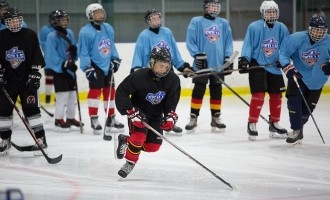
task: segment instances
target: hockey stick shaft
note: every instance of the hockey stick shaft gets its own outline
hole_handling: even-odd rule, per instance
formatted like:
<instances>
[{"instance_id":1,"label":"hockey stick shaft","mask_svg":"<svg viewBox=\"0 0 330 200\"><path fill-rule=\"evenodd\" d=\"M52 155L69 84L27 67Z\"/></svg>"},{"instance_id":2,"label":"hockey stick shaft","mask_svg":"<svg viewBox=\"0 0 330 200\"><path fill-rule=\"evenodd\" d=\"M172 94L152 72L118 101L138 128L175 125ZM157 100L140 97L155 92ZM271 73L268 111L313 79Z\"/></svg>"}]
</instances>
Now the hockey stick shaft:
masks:
<instances>
[{"instance_id":1,"label":"hockey stick shaft","mask_svg":"<svg viewBox=\"0 0 330 200\"><path fill-rule=\"evenodd\" d=\"M77 78L76 76L75 83L76 98L78 109L79 119L79 121L80 131L82 135L83 133L82 119L81 110L79 96L79 92L78 87Z\"/></svg>"},{"instance_id":2,"label":"hockey stick shaft","mask_svg":"<svg viewBox=\"0 0 330 200\"><path fill-rule=\"evenodd\" d=\"M142 123L149 129L155 133L155 134L163 139L173 146L175 148L188 157L203 168L210 173L219 180L225 184L232 189L234 189L233 188L230 183L227 182L212 171L197 160L186 152L179 147L171 141L149 125L148 123L144 122Z\"/></svg>"},{"instance_id":3,"label":"hockey stick shaft","mask_svg":"<svg viewBox=\"0 0 330 200\"><path fill-rule=\"evenodd\" d=\"M3 86L2 88L1 88L3 92L7 98L8 100L12 105L20 118L29 132L35 142L42 153L43 155L50 164L55 164L61 161L62 159L62 154L59 156L55 158L52 158L48 157L48 156L42 148L37 140L36 136L34 135L34 131L32 129L29 125L28 123L19 110L10 96L7 91Z\"/></svg>"},{"instance_id":4,"label":"hockey stick shaft","mask_svg":"<svg viewBox=\"0 0 330 200\"><path fill-rule=\"evenodd\" d=\"M54 114L49 112L44 106L40 105L40 108L51 117L54 117Z\"/></svg>"},{"instance_id":5,"label":"hockey stick shaft","mask_svg":"<svg viewBox=\"0 0 330 200\"><path fill-rule=\"evenodd\" d=\"M113 88L112 88L114 76L113 73L115 71L111 70L110 73L111 73L110 82L110 86L108 100L106 110L106 114L103 133L103 137L104 141L106 137L105 135L106 129L107 119L108 117L110 104L112 92ZM110 137L109 140L111 140Z\"/></svg>"},{"instance_id":6,"label":"hockey stick shaft","mask_svg":"<svg viewBox=\"0 0 330 200\"><path fill-rule=\"evenodd\" d=\"M323 143L325 144L325 142L322 135L320 130L313 115L311 110L302 91L298 82L297 78L294 76L293 78L295 83L304 102L306 107L307 107L309 113L313 121L315 126L316 126L318 132L321 138Z\"/></svg>"},{"instance_id":7,"label":"hockey stick shaft","mask_svg":"<svg viewBox=\"0 0 330 200\"><path fill-rule=\"evenodd\" d=\"M250 107L250 104L243 98L233 89L218 76L216 75L218 74L212 73L212 75L216 76L220 82L224 85L233 93L241 100L249 107ZM270 123L269 120L262 115L260 113L260 116L263 120L269 124Z\"/></svg>"}]
</instances>

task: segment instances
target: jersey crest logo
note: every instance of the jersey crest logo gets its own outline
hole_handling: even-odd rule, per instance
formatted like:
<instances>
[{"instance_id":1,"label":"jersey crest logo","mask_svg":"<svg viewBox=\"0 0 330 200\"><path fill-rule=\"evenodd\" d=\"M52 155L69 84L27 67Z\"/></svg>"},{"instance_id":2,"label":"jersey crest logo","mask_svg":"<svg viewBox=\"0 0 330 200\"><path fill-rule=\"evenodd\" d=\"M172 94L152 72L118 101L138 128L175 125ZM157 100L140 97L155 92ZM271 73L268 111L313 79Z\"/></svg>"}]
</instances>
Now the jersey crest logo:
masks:
<instances>
[{"instance_id":1,"label":"jersey crest logo","mask_svg":"<svg viewBox=\"0 0 330 200\"><path fill-rule=\"evenodd\" d=\"M156 46L161 48L165 48L169 50L170 50L170 47L168 43L162 40L157 44L152 47L154 48Z\"/></svg>"},{"instance_id":2,"label":"jersey crest logo","mask_svg":"<svg viewBox=\"0 0 330 200\"><path fill-rule=\"evenodd\" d=\"M166 93L164 91L160 91L155 94L151 93L148 93L145 99L149 102L154 105L159 104L164 98Z\"/></svg>"},{"instance_id":3,"label":"jersey crest logo","mask_svg":"<svg viewBox=\"0 0 330 200\"><path fill-rule=\"evenodd\" d=\"M104 55L106 57L110 55L111 49L111 41L108 39L102 39L98 44L98 49L102 55Z\"/></svg>"},{"instance_id":4,"label":"jersey crest logo","mask_svg":"<svg viewBox=\"0 0 330 200\"><path fill-rule=\"evenodd\" d=\"M278 43L273 37L269 39L262 42L261 47L262 50L267 57L268 57L274 54L274 52L276 52L278 48Z\"/></svg>"},{"instance_id":5,"label":"jersey crest logo","mask_svg":"<svg viewBox=\"0 0 330 200\"><path fill-rule=\"evenodd\" d=\"M314 49L312 49L306 52L301 53L301 57L304 62L309 66L313 66L317 61L320 55L321 54Z\"/></svg>"},{"instance_id":6,"label":"jersey crest logo","mask_svg":"<svg viewBox=\"0 0 330 200\"><path fill-rule=\"evenodd\" d=\"M204 29L204 36L208 38L210 42L215 43L218 39L219 37L220 39L220 32L219 28L215 25L214 26L207 28Z\"/></svg>"},{"instance_id":7,"label":"jersey crest logo","mask_svg":"<svg viewBox=\"0 0 330 200\"><path fill-rule=\"evenodd\" d=\"M11 63L12 68L14 68L14 69L18 67L24 60L25 62L25 55L23 51L22 50L18 50L18 47L14 47L8 51L6 51L6 57L5 57L7 61Z\"/></svg>"}]
</instances>

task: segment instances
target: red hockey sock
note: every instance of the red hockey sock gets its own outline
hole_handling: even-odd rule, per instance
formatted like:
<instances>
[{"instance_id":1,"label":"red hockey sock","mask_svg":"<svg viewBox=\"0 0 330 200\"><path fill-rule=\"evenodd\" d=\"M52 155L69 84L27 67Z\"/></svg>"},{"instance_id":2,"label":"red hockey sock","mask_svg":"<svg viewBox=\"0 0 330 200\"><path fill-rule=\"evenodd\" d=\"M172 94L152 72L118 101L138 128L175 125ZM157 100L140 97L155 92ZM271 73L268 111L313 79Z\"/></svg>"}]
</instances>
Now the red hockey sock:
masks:
<instances>
[{"instance_id":1,"label":"red hockey sock","mask_svg":"<svg viewBox=\"0 0 330 200\"><path fill-rule=\"evenodd\" d=\"M264 101L265 93L261 93L262 92L258 93L253 93L252 96L250 104L249 115L248 121L251 123L257 123L259 118L262 107L264 103Z\"/></svg>"},{"instance_id":2,"label":"red hockey sock","mask_svg":"<svg viewBox=\"0 0 330 200\"><path fill-rule=\"evenodd\" d=\"M271 114L270 121L275 122L281 121L280 120L281 109L282 99L282 94L280 93L276 93L278 94L270 94L269 104L270 114Z\"/></svg>"}]
</instances>

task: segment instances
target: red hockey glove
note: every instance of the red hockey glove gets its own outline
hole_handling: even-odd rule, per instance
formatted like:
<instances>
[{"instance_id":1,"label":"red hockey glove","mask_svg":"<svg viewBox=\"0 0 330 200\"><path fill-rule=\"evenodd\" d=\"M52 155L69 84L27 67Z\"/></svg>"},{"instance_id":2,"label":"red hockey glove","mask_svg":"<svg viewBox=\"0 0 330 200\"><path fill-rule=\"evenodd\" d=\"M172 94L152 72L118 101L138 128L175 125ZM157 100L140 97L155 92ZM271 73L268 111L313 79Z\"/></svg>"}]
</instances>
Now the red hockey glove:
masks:
<instances>
[{"instance_id":1,"label":"red hockey glove","mask_svg":"<svg viewBox=\"0 0 330 200\"><path fill-rule=\"evenodd\" d=\"M127 114L128 118L131 122L133 125L134 126L138 127L139 128L145 128L144 123L143 125L143 120L145 120L145 116L138 111L137 111L133 108L129 110L127 110Z\"/></svg>"},{"instance_id":2,"label":"red hockey glove","mask_svg":"<svg viewBox=\"0 0 330 200\"><path fill-rule=\"evenodd\" d=\"M172 130L174 126L178 119L178 118L177 114L173 111L172 111L168 113L163 119L161 123L160 128L164 130L164 131L168 131Z\"/></svg>"},{"instance_id":3,"label":"red hockey glove","mask_svg":"<svg viewBox=\"0 0 330 200\"><path fill-rule=\"evenodd\" d=\"M296 69L294 65L291 65L290 64L286 65L283 69L283 73L284 72L288 79L292 79L295 75L296 78L302 78L302 76Z\"/></svg>"}]
</instances>

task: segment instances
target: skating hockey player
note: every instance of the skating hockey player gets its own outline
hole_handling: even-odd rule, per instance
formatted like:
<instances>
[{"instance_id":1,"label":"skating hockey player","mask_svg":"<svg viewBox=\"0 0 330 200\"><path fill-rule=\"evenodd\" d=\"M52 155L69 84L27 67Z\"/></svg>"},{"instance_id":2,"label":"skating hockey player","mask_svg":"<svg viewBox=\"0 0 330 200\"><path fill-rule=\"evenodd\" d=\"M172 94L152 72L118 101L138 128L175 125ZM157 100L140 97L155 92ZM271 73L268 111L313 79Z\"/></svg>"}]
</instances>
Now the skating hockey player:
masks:
<instances>
[{"instance_id":1,"label":"skating hockey player","mask_svg":"<svg viewBox=\"0 0 330 200\"><path fill-rule=\"evenodd\" d=\"M266 91L269 95L269 109L270 113L269 118L269 137L274 138L287 138L287 130L281 127L279 124L281 112L282 98L282 94L285 90L285 85L279 61L279 50L283 41L289 34L287 27L282 23L278 21L280 11L277 4L273 1L263 1L260 7L261 19L251 23L247 30L238 64L240 74L249 73L249 80L250 90L252 95L249 110L248 122L247 126L248 140L255 141L258 135L257 124L264 102ZM249 70L248 67L260 66L261 65L265 65L267 66Z\"/></svg>"},{"instance_id":2,"label":"skating hockey player","mask_svg":"<svg viewBox=\"0 0 330 200\"><path fill-rule=\"evenodd\" d=\"M280 52L280 62L283 67L283 71L286 75L288 79L287 90L286 95L290 121L291 128L293 131L288 133L287 143L291 145L292 144L300 143L303 138L303 128L317 104L321 94L323 86L328 80L330 73L330 35L327 34L328 26L326 17L315 13L309 20L309 25L308 30L294 33L284 40ZM294 77L296 78L307 104L305 103L295 82Z\"/></svg>"},{"instance_id":3,"label":"skating hockey player","mask_svg":"<svg viewBox=\"0 0 330 200\"><path fill-rule=\"evenodd\" d=\"M173 128L178 118L175 110L179 100L181 87L179 78L171 69L172 61L169 49L157 46L152 49L150 57L149 68L143 68L131 74L123 80L117 88L116 99L116 105L119 112L123 115L127 115L129 127L129 136L122 134L116 135L115 140L115 157L119 159L126 158L126 162L118 172L119 175L124 178L132 171L139 158L141 151L150 152L154 152L158 151L162 143L162 139L153 132L145 127L144 122L148 123L149 125L162 134L163 130L168 131Z\"/></svg>"}]
</instances>

